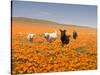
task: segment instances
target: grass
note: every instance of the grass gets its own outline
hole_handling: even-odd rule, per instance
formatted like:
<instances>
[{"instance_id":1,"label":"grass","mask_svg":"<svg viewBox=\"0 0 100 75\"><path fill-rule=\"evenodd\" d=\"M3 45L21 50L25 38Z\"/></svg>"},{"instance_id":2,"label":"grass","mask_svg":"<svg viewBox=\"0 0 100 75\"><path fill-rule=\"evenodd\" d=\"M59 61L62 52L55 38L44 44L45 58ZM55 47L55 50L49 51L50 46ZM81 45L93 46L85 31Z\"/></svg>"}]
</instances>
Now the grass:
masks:
<instances>
[{"instance_id":1,"label":"grass","mask_svg":"<svg viewBox=\"0 0 100 75\"><path fill-rule=\"evenodd\" d=\"M84 47L78 47L75 49L78 53L79 52L83 53L84 51Z\"/></svg>"}]
</instances>

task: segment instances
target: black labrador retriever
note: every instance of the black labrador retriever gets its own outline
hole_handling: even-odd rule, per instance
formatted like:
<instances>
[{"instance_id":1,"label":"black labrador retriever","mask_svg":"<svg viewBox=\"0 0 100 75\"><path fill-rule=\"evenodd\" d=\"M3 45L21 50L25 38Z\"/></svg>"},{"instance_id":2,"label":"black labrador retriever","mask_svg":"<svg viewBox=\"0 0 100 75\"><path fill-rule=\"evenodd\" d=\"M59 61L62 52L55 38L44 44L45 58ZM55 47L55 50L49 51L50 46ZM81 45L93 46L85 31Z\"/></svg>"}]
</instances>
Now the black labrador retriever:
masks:
<instances>
[{"instance_id":1,"label":"black labrador retriever","mask_svg":"<svg viewBox=\"0 0 100 75\"><path fill-rule=\"evenodd\" d=\"M62 47L64 44L69 44L70 39L70 35L66 35L66 30L63 30L59 29L61 33L61 35L60 39L62 43Z\"/></svg>"}]
</instances>

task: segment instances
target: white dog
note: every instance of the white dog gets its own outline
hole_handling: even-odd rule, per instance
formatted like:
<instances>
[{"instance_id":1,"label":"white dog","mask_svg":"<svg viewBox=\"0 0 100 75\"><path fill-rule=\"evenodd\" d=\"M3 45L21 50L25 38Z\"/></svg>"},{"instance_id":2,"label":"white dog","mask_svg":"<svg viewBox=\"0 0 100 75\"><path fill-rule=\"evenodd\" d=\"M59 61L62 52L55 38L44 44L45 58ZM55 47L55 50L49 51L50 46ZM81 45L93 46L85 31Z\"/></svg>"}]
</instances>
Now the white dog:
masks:
<instances>
[{"instance_id":1,"label":"white dog","mask_svg":"<svg viewBox=\"0 0 100 75\"><path fill-rule=\"evenodd\" d=\"M32 42L33 40L33 36L35 36L35 34L28 34L27 39Z\"/></svg>"},{"instance_id":2,"label":"white dog","mask_svg":"<svg viewBox=\"0 0 100 75\"><path fill-rule=\"evenodd\" d=\"M56 39L57 37L57 32L53 32L51 33L44 33L44 38L45 36L46 40L50 42Z\"/></svg>"}]
</instances>

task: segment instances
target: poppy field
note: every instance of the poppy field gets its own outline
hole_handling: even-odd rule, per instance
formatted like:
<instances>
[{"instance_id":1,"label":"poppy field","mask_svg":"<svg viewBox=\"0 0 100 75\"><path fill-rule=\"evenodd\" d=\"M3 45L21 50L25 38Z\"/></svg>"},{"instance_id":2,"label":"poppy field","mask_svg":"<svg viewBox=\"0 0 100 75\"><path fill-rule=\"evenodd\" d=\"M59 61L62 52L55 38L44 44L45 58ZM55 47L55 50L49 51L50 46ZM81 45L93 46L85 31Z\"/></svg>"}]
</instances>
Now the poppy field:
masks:
<instances>
[{"instance_id":1,"label":"poppy field","mask_svg":"<svg viewBox=\"0 0 100 75\"><path fill-rule=\"evenodd\" d=\"M68 30L66 34L69 33L71 36L69 44L63 46L63 47L61 46L60 33L58 29L57 33L58 31L58 36L56 40L50 43L41 35L44 32L38 33L37 31L38 35L33 37L33 41L31 42L26 39L27 35L28 34L18 34L18 31L14 32L16 30L11 30L13 31L12 38L12 52L11 50L12 56L11 62L12 68L12 73L15 74L23 74L40 73L57 72L77 71L86 70L93 70L97 69L97 34L96 29L88 28L81 28L75 27L77 28L72 27L71 26L69 30L66 26L66 30ZM78 37L77 39L73 39L71 34L74 29L76 29L77 33L78 33ZM25 31L27 32L31 30L26 27L28 30ZM18 29L19 28L15 29L18 30ZM39 31L41 30L36 30ZM23 30L22 31L23 33Z\"/></svg>"}]
</instances>

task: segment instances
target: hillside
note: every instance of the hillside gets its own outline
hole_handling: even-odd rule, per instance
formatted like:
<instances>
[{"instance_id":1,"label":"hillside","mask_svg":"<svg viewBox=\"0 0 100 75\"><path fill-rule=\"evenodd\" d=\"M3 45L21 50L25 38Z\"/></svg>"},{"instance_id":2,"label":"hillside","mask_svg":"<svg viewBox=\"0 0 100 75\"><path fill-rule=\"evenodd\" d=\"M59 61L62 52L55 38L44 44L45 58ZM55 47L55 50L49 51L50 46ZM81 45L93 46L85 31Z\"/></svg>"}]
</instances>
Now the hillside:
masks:
<instances>
[{"instance_id":1,"label":"hillside","mask_svg":"<svg viewBox=\"0 0 100 75\"><path fill-rule=\"evenodd\" d=\"M63 24L61 24L54 22L46 20L38 19L33 19L21 17L13 17L12 20L12 30L14 33L23 32L31 32L38 33L51 32L55 31L59 32L59 29L63 29L67 30L68 33L72 33L74 29L75 30L78 31L83 30L87 30L85 31L83 32L93 31L94 32L95 31L96 33L96 29L95 28L91 28L83 26L71 25L67 24L69 25L65 24L67 25Z\"/></svg>"},{"instance_id":2,"label":"hillside","mask_svg":"<svg viewBox=\"0 0 100 75\"><path fill-rule=\"evenodd\" d=\"M46 23L53 24L58 24L58 23L51 21L39 19L34 19L22 17L13 17L12 20L16 22L26 22L37 23L41 23L48 24Z\"/></svg>"}]
</instances>

